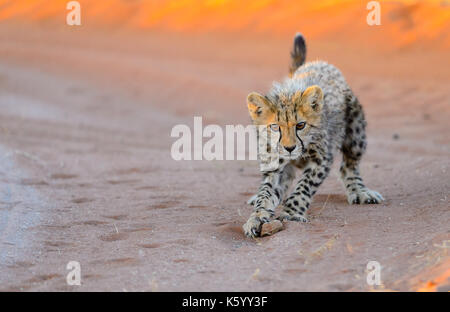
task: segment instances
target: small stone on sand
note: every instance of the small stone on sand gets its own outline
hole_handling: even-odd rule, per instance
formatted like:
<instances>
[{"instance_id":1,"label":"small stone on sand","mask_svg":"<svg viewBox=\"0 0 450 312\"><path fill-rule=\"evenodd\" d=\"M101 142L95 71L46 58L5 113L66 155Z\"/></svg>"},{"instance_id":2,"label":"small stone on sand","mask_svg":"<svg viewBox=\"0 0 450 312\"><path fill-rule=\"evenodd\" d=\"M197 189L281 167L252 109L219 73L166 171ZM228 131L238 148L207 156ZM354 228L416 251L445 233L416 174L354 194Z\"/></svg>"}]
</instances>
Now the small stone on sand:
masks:
<instances>
[{"instance_id":1,"label":"small stone on sand","mask_svg":"<svg viewBox=\"0 0 450 312\"><path fill-rule=\"evenodd\" d=\"M261 229L261 233L260 235L261 237L265 236L269 236L274 234L283 229L283 225L281 221L277 220L273 220L271 221L263 224Z\"/></svg>"}]
</instances>

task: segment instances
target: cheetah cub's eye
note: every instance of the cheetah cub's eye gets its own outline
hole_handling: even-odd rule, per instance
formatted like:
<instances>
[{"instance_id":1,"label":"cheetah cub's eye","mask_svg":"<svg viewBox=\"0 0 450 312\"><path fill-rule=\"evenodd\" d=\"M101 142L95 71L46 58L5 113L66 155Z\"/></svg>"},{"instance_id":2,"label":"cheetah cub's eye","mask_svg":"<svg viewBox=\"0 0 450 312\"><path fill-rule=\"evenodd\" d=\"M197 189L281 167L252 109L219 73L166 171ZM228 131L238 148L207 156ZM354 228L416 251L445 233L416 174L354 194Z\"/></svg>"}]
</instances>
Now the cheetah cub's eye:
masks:
<instances>
[{"instance_id":1,"label":"cheetah cub's eye","mask_svg":"<svg viewBox=\"0 0 450 312\"><path fill-rule=\"evenodd\" d=\"M296 127L297 130L301 130L305 128L306 124L306 122L301 122L297 124Z\"/></svg>"},{"instance_id":2,"label":"cheetah cub's eye","mask_svg":"<svg viewBox=\"0 0 450 312\"><path fill-rule=\"evenodd\" d=\"M271 124L270 127L271 130L275 132L278 132L280 128L279 125L275 124Z\"/></svg>"}]
</instances>

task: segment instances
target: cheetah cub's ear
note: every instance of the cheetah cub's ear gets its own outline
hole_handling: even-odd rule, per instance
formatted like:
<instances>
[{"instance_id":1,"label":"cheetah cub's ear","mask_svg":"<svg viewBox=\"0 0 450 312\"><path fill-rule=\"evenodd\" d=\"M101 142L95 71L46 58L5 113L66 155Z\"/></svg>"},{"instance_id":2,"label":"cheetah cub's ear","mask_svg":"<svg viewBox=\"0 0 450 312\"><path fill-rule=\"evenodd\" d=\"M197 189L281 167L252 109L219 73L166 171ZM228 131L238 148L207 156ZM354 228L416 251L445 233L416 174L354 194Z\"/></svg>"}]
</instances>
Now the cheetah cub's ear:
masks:
<instances>
[{"instance_id":1,"label":"cheetah cub's ear","mask_svg":"<svg viewBox=\"0 0 450 312\"><path fill-rule=\"evenodd\" d=\"M319 86L315 85L309 87L305 90L301 96L300 103L296 108L305 115L309 115L311 116L316 115L322 111L323 105L323 91Z\"/></svg>"},{"instance_id":2,"label":"cheetah cub's ear","mask_svg":"<svg viewBox=\"0 0 450 312\"><path fill-rule=\"evenodd\" d=\"M275 114L275 109L268 99L262 95L255 92L253 92L248 95L247 100L247 104L250 115L253 121L257 124L262 125L266 125L270 123L274 120Z\"/></svg>"}]
</instances>

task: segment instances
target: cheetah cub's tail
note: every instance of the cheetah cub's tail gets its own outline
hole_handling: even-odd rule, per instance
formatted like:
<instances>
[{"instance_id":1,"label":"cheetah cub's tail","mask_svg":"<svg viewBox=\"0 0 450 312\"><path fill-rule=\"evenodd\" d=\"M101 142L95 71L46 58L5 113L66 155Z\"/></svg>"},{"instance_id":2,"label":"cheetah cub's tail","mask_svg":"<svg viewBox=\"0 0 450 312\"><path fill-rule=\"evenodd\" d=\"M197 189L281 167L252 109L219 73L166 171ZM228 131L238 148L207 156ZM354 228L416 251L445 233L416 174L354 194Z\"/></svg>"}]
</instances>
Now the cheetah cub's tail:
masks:
<instances>
[{"instance_id":1,"label":"cheetah cub's tail","mask_svg":"<svg viewBox=\"0 0 450 312\"><path fill-rule=\"evenodd\" d=\"M305 40L302 34L299 33L298 32L294 38L294 42L293 49L291 53L291 57L290 76L292 77L295 72L300 66L304 64L306 57L306 47Z\"/></svg>"}]
</instances>

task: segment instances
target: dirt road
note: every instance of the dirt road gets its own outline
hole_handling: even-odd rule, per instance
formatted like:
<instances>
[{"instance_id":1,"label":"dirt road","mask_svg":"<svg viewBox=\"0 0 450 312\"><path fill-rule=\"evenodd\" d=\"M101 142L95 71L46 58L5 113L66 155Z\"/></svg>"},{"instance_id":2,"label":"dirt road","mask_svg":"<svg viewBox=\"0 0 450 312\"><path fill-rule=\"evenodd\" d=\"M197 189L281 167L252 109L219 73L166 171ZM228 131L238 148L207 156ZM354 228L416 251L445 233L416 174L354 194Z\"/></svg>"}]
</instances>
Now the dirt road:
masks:
<instances>
[{"instance_id":1,"label":"dirt road","mask_svg":"<svg viewBox=\"0 0 450 312\"><path fill-rule=\"evenodd\" d=\"M308 224L289 223L286 229L271 237L253 240L244 237L241 227L252 210L245 202L256 191L259 181L258 164L253 161L173 161L170 154L172 127L177 124L192 124L194 116L203 116L204 123L227 124L249 124L244 98L251 91L266 91L272 80L281 79L287 72L290 38L234 38L230 36L187 36L150 32L136 34L116 33L78 33L67 30L31 29L16 27L0 29L0 290L50 291L320 291L449 289L450 245L449 173L450 137L448 122L450 117L448 60L439 53L410 52L400 56L394 52L379 53L358 47L342 50L340 46L316 41L309 42L309 60L322 58L340 67L365 107L368 123L369 148L362 165L362 173L370 187L379 191L387 200L381 205L348 205L335 168L314 199ZM381 263L382 285L374 288L366 284L366 265L370 260ZM69 287L66 283L68 261L81 263L82 285Z\"/></svg>"}]
</instances>

